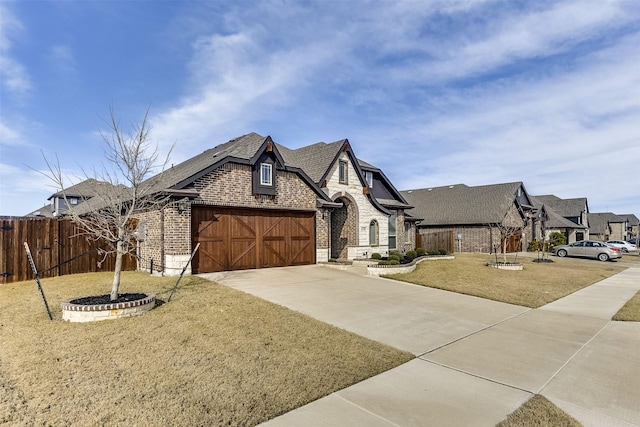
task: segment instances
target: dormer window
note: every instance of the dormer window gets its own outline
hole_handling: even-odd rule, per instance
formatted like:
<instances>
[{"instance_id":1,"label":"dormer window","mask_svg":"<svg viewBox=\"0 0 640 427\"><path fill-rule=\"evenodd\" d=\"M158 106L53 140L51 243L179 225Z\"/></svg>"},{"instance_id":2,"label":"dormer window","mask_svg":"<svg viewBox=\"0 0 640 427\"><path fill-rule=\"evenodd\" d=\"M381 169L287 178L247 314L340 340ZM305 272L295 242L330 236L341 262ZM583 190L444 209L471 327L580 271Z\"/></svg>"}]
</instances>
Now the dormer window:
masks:
<instances>
[{"instance_id":1,"label":"dormer window","mask_svg":"<svg viewBox=\"0 0 640 427\"><path fill-rule=\"evenodd\" d=\"M348 165L347 161L341 160L339 162L339 182L342 184L348 184Z\"/></svg>"},{"instance_id":2,"label":"dormer window","mask_svg":"<svg viewBox=\"0 0 640 427\"><path fill-rule=\"evenodd\" d=\"M255 195L269 195L273 196L276 194L277 176L276 170L277 168L275 160L270 154L265 152L254 162L252 169L252 193Z\"/></svg>"},{"instance_id":3,"label":"dormer window","mask_svg":"<svg viewBox=\"0 0 640 427\"><path fill-rule=\"evenodd\" d=\"M365 171L365 176L367 184L367 185L369 188L373 188L373 173L368 171L366 173Z\"/></svg>"},{"instance_id":4,"label":"dormer window","mask_svg":"<svg viewBox=\"0 0 640 427\"><path fill-rule=\"evenodd\" d=\"M262 163L260 167L260 185L263 186L272 186L273 181L272 176L272 165L267 163Z\"/></svg>"}]
</instances>

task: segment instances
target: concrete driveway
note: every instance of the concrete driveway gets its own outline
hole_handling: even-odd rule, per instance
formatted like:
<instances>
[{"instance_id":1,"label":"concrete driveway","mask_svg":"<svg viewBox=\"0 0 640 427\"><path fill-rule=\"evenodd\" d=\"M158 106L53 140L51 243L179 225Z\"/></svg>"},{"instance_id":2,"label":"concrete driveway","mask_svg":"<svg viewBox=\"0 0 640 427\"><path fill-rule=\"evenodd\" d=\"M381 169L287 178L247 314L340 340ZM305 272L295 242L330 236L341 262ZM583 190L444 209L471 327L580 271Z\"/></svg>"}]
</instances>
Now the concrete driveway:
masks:
<instances>
[{"instance_id":1,"label":"concrete driveway","mask_svg":"<svg viewBox=\"0 0 640 427\"><path fill-rule=\"evenodd\" d=\"M611 316L640 289L640 269L632 268L537 310L365 275L357 268L346 271L315 265L302 267L252 270L203 275L219 283L241 290L358 334L415 354L417 358L408 363L333 394L268 422L270 426L326 425L441 426L495 425L535 393L543 394L586 426L627 426L640 424L640 323L610 322Z\"/></svg>"}]
</instances>

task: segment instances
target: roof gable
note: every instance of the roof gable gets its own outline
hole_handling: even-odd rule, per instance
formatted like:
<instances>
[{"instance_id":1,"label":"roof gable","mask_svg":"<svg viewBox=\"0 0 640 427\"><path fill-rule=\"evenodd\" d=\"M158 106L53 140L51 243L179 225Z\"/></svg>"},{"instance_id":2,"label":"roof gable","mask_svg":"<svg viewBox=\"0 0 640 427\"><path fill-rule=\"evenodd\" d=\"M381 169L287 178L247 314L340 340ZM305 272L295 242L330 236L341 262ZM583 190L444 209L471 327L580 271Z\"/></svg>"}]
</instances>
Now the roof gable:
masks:
<instances>
[{"instance_id":1,"label":"roof gable","mask_svg":"<svg viewBox=\"0 0 640 427\"><path fill-rule=\"evenodd\" d=\"M539 196L532 196L534 197L546 206L550 207L559 214L564 217L580 217L584 211L588 212L587 198L580 198L562 199L554 195L543 195Z\"/></svg>"},{"instance_id":2,"label":"roof gable","mask_svg":"<svg viewBox=\"0 0 640 427\"><path fill-rule=\"evenodd\" d=\"M421 225L451 225L474 224L491 224L502 223L514 203L518 204L516 199L518 189L525 190L521 182L469 187L463 184L401 191L406 200L416 208L409 211L410 215L423 218Z\"/></svg>"}]
</instances>

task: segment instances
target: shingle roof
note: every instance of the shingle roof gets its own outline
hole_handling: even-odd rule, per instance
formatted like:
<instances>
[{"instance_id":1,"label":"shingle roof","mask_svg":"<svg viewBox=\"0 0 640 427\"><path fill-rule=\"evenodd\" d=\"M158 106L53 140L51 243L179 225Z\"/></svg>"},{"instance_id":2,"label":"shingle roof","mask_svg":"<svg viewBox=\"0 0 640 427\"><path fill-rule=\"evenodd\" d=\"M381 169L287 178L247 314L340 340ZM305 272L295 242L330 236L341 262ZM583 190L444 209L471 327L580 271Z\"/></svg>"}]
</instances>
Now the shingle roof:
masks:
<instances>
[{"instance_id":1,"label":"shingle roof","mask_svg":"<svg viewBox=\"0 0 640 427\"><path fill-rule=\"evenodd\" d=\"M66 193L66 197L90 198L99 193L101 188L108 187L114 187L111 183L100 181L93 178L89 178L87 179L67 188L63 191L56 192L47 199L50 200L55 197L63 197Z\"/></svg>"},{"instance_id":2,"label":"shingle roof","mask_svg":"<svg viewBox=\"0 0 640 427\"><path fill-rule=\"evenodd\" d=\"M640 224L640 219L634 214L617 214L619 217L624 218L628 221L630 226L636 226Z\"/></svg>"},{"instance_id":3,"label":"shingle roof","mask_svg":"<svg viewBox=\"0 0 640 427\"><path fill-rule=\"evenodd\" d=\"M590 232L597 234L605 234L609 223L624 223L625 219L615 214L610 212L604 213L588 213L588 217L589 225Z\"/></svg>"},{"instance_id":4,"label":"shingle roof","mask_svg":"<svg viewBox=\"0 0 640 427\"><path fill-rule=\"evenodd\" d=\"M207 150L202 153L169 168L161 173L146 180L142 185L147 188L150 193L156 192L184 190L193 181L228 161L234 161L249 164L264 143L271 139L253 132L236 138ZM299 169L306 175L305 180L309 179L318 186L314 188L321 198L328 198L320 188L323 179L340 152L348 141L344 139L331 143L321 142L293 150L274 142L275 148L284 163L284 167ZM396 189L391 197L402 198ZM397 200L398 207L406 207L401 200ZM371 168L375 167L359 160L355 159L360 164L365 164Z\"/></svg>"},{"instance_id":5,"label":"shingle roof","mask_svg":"<svg viewBox=\"0 0 640 427\"><path fill-rule=\"evenodd\" d=\"M250 133L216 146L177 165L173 165L163 172L149 179L146 183L153 184L154 188L158 191L171 188L211 167L222 160L230 157L242 160L249 160L264 142L266 138L256 133Z\"/></svg>"},{"instance_id":6,"label":"shingle roof","mask_svg":"<svg viewBox=\"0 0 640 427\"><path fill-rule=\"evenodd\" d=\"M407 212L413 216L423 218L421 225L452 225L502 223L507 213L513 204L515 199L517 189L522 186L522 182L509 183L471 187L461 184L439 187L400 191L410 205L416 206Z\"/></svg>"},{"instance_id":7,"label":"shingle roof","mask_svg":"<svg viewBox=\"0 0 640 427\"><path fill-rule=\"evenodd\" d=\"M341 140L331 143L327 143L321 142L293 150L277 144L278 149L284 158L286 164L302 169L315 183L319 184L346 141Z\"/></svg>"},{"instance_id":8,"label":"shingle roof","mask_svg":"<svg viewBox=\"0 0 640 427\"><path fill-rule=\"evenodd\" d=\"M563 217L580 217L582 213L587 207L587 198L580 198L562 199L554 195L541 195L539 196L533 196L544 204L545 206L550 207L557 213Z\"/></svg>"},{"instance_id":9,"label":"shingle roof","mask_svg":"<svg viewBox=\"0 0 640 427\"><path fill-rule=\"evenodd\" d=\"M543 205L546 212L548 216L547 222L546 220L545 225L548 228L563 228L584 229L589 228L585 226L577 224L567 219L554 210L552 207L545 205L542 202L539 198L535 196L531 196L530 198L535 208L541 209Z\"/></svg>"}]
</instances>

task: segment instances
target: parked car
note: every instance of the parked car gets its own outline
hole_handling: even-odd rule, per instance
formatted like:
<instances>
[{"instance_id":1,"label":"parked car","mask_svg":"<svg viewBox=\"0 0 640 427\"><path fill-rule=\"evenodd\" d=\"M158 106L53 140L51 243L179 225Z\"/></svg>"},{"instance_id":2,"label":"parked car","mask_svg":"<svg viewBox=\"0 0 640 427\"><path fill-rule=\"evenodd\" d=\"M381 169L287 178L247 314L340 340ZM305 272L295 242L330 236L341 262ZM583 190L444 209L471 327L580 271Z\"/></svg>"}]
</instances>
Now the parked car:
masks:
<instances>
[{"instance_id":1,"label":"parked car","mask_svg":"<svg viewBox=\"0 0 640 427\"><path fill-rule=\"evenodd\" d=\"M603 242L588 240L583 240L566 245L562 245L556 246L553 250L554 254L560 257L570 256L581 257L585 257L597 259L601 261L607 261L611 259L617 259L622 257L622 249L608 245Z\"/></svg>"},{"instance_id":2,"label":"parked car","mask_svg":"<svg viewBox=\"0 0 640 427\"><path fill-rule=\"evenodd\" d=\"M638 239L634 238L633 238L629 240L628 241L628 242L634 245L638 246Z\"/></svg>"},{"instance_id":3,"label":"parked car","mask_svg":"<svg viewBox=\"0 0 640 427\"><path fill-rule=\"evenodd\" d=\"M616 240L611 240L606 242L604 242L612 246L622 249L623 252L635 251L637 250L637 246L636 245L626 241Z\"/></svg>"}]
</instances>

